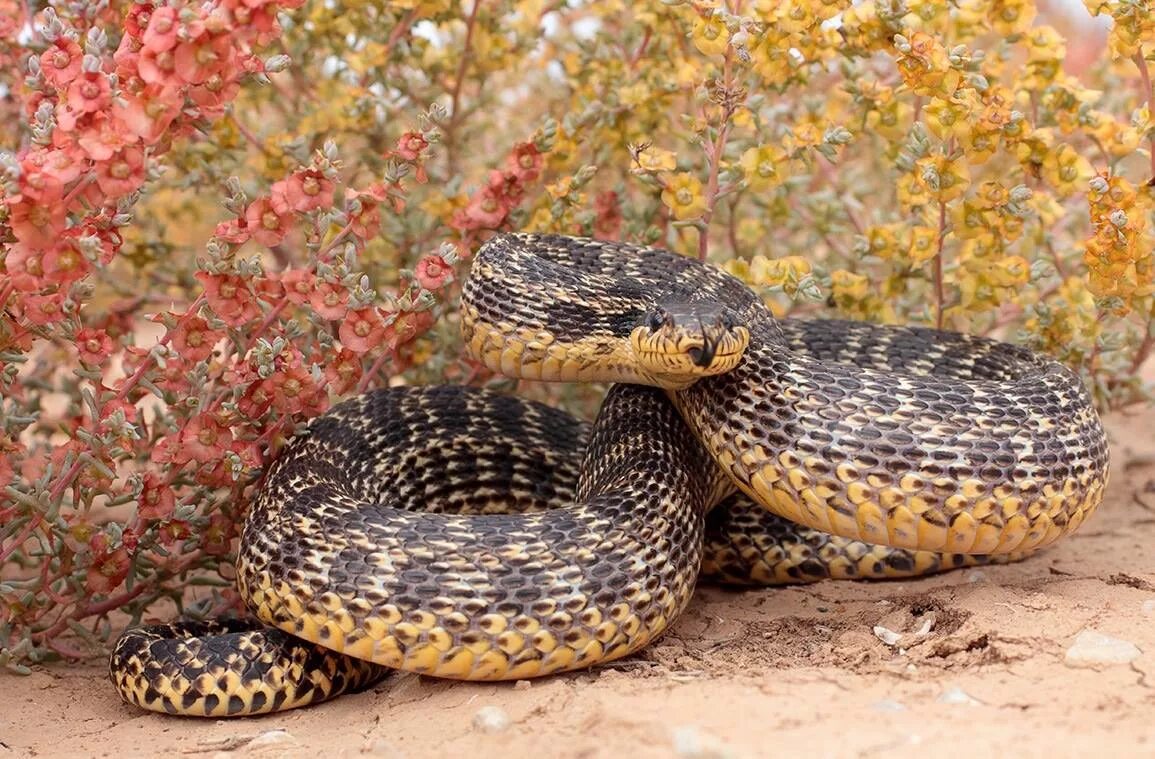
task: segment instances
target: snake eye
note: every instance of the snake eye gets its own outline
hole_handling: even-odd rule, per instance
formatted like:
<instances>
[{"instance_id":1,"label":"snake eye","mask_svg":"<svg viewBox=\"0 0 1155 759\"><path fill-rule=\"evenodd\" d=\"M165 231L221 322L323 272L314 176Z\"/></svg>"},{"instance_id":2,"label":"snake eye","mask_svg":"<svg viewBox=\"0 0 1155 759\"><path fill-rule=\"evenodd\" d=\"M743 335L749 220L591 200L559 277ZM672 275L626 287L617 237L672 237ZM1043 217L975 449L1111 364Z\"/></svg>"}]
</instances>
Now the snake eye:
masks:
<instances>
[{"instance_id":1,"label":"snake eye","mask_svg":"<svg viewBox=\"0 0 1155 759\"><path fill-rule=\"evenodd\" d=\"M647 327L651 330L656 331L671 323L670 315L661 308L650 313L647 320Z\"/></svg>"}]
</instances>

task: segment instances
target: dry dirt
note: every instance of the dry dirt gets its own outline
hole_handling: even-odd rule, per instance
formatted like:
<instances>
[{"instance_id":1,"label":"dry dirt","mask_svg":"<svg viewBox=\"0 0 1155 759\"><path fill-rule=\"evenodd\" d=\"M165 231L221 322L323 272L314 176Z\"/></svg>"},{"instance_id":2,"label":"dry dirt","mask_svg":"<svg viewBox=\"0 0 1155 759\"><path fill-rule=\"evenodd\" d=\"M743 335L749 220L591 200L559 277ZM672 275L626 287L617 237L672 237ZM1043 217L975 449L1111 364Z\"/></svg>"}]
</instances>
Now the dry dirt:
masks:
<instances>
[{"instance_id":1,"label":"dry dirt","mask_svg":"<svg viewBox=\"0 0 1155 759\"><path fill-rule=\"evenodd\" d=\"M1110 418L1114 471L1107 499L1099 513L1072 538L1022 564L956 572L913 582L843 583L737 592L702 587L689 610L661 640L637 657L597 670L514 684L451 683L408 675L395 676L372 691L282 715L235 721L197 721L142 713L119 702L98 664L44 668L27 677L0 674L0 759L29 756L381 757L702 757L927 755L932 756L1155 756L1155 507L1155 410ZM1068 651L1085 630L1133 643L1129 662L1087 665L1070 661Z\"/></svg>"}]
</instances>

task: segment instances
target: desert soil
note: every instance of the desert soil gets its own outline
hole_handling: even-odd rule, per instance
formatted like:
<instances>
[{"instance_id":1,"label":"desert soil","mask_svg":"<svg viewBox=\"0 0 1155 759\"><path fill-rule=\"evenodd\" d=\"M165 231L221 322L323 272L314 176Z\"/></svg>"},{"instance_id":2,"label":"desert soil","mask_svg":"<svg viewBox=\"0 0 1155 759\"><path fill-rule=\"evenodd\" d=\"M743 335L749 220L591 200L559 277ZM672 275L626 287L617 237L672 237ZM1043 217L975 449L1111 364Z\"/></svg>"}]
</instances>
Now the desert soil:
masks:
<instances>
[{"instance_id":1,"label":"desert soil","mask_svg":"<svg viewBox=\"0 0 1155 759\"><path fill-rule=\"evenodd\" d=\"M1107 419L1113 446L1113 476L1104 506L1075 536L1020 564L965 570L910 582L840 583L738 592L702 587L688 611L657 644L630 659L591 671L505 685L461 683L398 674L370 691L319 706L261 718L226 721L182 719L142 713L118 701L99 664L53 665L25 677L0 673L0 759L29 756L381 757L708 757L917 755L974 757L1155 756L1155 408Z\"/></svg>"}]
</instances>

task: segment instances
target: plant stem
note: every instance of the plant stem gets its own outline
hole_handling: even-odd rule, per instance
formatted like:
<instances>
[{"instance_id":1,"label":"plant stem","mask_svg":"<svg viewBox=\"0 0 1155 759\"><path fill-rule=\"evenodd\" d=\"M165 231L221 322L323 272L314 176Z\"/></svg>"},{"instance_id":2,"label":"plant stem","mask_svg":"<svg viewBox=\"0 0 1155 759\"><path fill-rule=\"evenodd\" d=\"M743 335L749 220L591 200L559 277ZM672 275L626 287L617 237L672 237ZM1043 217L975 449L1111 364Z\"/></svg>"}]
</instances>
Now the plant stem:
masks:
<instances>
[{"instance_id":1,"label":"plant stem","mask_svg":"<svg viewBox=\"0 0 1155 759\"><path fill-rule=\"evenodd\" d=\"M1140 74L1144 98L1147 104L1149 115L1155 112L1155 93L1153 93L1149 70L1141 46L1136 52L1134 58ZM1151 145L1150 151L1151 178L1148 182L1149 185L1155 184L1155 130L1149 137Z\"/></svg>"},{"instance_id":2,"label":"plant stem","mask_svg":"<svg viewBox=\"0 0 1155 759\"><path fill-rule=\"evenodd\" d=\"M943 254L945 238L946 220L946 202L940 199L939 204L939 224L937 246L933 269L936 309L936 328L941 330L944 326L944 313L945 295L943 265Z\"/></svg>"},{"instance_id":3,"label":"plant stem","mask_svg":"<svg viewBox=\"0 0 1155 759\"><path fill-rule=\"evenodd\" d=\"M461 118L460 105L460 97L465 74L471 58L471 48L476 19L483 0L475 0L466 22L466 32L459 58L451 91L451 110L443 141L445 148L447 171L449 178L457 175L456 157L454 148L456 143L456 130Z\"/></svg>"}]
</instances>

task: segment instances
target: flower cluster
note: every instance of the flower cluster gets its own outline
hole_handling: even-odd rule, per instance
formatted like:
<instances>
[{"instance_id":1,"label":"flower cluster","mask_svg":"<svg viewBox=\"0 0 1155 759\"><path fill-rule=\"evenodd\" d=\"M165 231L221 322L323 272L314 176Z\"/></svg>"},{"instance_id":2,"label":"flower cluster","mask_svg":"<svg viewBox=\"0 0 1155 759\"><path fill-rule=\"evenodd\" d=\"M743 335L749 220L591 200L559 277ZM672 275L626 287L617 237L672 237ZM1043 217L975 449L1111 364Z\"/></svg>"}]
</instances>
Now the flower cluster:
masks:
<instances>
[{"instance_id":1,"label":"flower cluster","mask_svg":"<svg viewBox=\"0 0 1155 759\"><path fill-rule=\"evenodd\" d=\"M387 383L478 380L484 372L460 355L454 310L461 262L495 229L553 231L656 244L718 263L757 288L777 315L837 314L860 319L920 323L1008 337L1052 353L1084 373L1102 406L1122 406L1146 398L1137 371L1155 347L1155 279L1153 209L1155 19L1129 0L1087 0L1087 12L1111 19L1107 32L1026 1L673 0L662 3L452 3L447 0L331 6L299 0L85 0L47 5L0 0L0 244L0 665L97 651L110 634L109 611L140 614L160 598L188 601L182 580L191 571L203 578L202 609L236 603L227 583L239 519L260 470L298 424L344 395ZM575 405L597 402L595 393L570 387L533 390Z\"/></svg>"}]
</instances>

